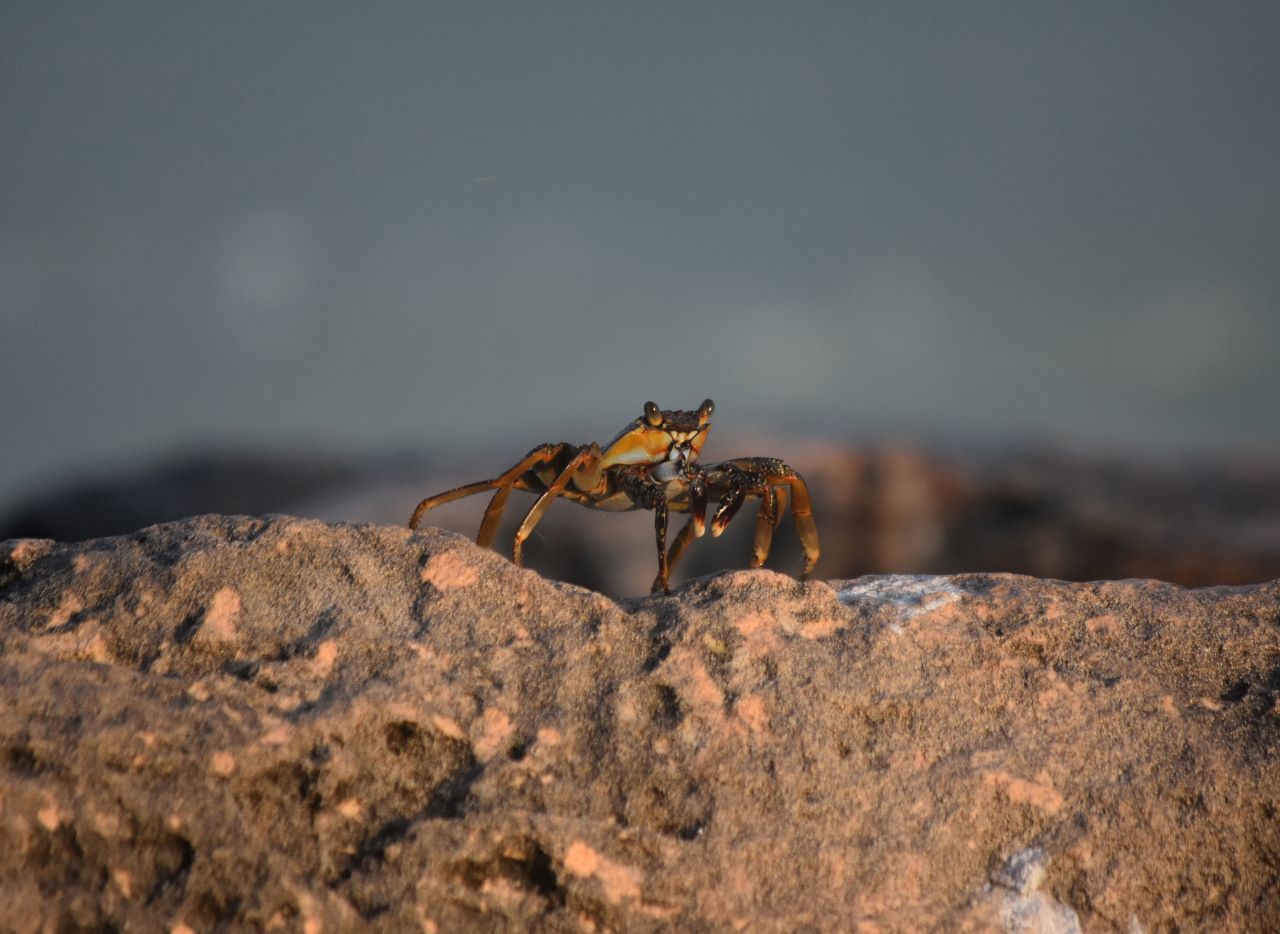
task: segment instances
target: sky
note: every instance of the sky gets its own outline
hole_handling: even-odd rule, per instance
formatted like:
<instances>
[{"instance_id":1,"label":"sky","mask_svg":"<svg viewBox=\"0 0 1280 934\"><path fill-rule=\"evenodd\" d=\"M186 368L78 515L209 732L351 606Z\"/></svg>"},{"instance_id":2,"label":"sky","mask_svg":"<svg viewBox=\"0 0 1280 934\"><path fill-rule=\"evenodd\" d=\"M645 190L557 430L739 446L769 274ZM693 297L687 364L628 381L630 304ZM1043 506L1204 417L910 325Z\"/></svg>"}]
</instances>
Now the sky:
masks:
<instances>
[{"instance_id":1,"label":"sky","mask_svg":"<svg viewBox=\"0 0 1280 934\"><path fill-rule=\"evenodd\" d=\"M526 449L544 440L605 441L649 399L684 409L715 398L718 422L743 431L820 433L842 441L889 437L997 443L1026 441L1150 451L1275 448L1280 339L1280 6L1273 3L547 3L9 3L0 47L0 503L57 481L202 447L271 445L344 451Z\"/></svg>"}]
</instances>

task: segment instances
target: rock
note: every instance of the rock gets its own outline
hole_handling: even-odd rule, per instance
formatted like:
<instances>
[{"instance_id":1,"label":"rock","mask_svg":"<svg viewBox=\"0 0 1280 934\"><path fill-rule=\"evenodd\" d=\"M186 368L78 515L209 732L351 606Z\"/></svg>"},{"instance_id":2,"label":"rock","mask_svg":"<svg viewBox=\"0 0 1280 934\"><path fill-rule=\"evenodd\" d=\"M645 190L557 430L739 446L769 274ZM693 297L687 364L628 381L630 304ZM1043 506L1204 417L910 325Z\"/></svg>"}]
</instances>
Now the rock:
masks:
<instances>
[{"instance_id":1,"label":"rock","mask_svg":"<svg viewBox=\"0 0 1280 934\"><path fill-rule=\"evenodd\" d=\"M448 532L291 519L207 516L75 545L21 539L0 544L0 929L96 927L204 931L219 927L318 931L360 929L830 930L1003 929L1008 931L1274 929L1280 926L1280 583L1192 590L1147 580L1071 584L996 573L802 582L768 571L738 571L692 581L671 596L618 601L542 577Z\"/></svg>"}]
</instances>

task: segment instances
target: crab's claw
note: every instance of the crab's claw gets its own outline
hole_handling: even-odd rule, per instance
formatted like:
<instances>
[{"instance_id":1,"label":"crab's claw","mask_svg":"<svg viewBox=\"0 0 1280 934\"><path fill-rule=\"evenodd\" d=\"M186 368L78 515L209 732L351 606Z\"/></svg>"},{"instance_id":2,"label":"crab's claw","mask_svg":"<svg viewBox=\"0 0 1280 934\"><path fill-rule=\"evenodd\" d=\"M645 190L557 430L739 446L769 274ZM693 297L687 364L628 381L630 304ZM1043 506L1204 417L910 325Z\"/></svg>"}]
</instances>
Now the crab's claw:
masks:
<instances>
[{"instance_id":1,"label":"crab's claw","mask_svg":"<svg viewBox=\"0 0 1280 934\"><path fill-rule=\"evenodd\" d=\"M695 537L702 537L706 530L707 494L705 476L700 471L690 476L689 487L690 513Z\"/></svg>"}]
</instances>

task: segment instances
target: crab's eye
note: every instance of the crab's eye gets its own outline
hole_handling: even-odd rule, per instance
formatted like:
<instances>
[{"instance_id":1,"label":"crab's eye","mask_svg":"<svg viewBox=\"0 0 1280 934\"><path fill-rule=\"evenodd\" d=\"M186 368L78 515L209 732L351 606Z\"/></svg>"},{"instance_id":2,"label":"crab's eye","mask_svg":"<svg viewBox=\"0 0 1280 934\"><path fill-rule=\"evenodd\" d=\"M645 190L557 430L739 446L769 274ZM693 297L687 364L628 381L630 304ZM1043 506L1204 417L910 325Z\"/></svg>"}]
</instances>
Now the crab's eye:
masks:
<instances>
[{"instance_id":1,"label":"crab's eye","mask_svg":"<svg viewBox=\"0 0 1280 934\"><path fill-rule=\"evenodd\" d=\"M705 424L714 411L714 402L710 399L705 399L697 411L699 424Z\"/></svg>"},{"instance_id":2,"label":"crab's eye","mask_svg":"<svg viewBox=\"0 0 1280 934\"><path fill-rule=\"evenodd\" d=\"M663 420L661 411L656 403L650 401L645 403L644 410L645 418L648 424L653 427L658 427L662 424Z\"/></svg>"}]
</instances>

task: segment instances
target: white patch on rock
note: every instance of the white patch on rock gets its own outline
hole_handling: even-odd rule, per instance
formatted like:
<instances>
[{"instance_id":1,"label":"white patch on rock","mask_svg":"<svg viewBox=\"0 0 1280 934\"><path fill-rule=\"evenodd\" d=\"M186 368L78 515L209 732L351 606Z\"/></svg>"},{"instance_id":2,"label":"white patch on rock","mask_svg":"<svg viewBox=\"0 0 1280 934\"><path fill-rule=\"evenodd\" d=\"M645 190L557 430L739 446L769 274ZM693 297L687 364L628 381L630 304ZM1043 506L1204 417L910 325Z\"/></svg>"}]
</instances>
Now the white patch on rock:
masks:
<instances>
[{"instance_id":1,"label":"white patch on rock","mask_svg":"<svg viewBox=\"0 0 1280 934\"><path fill-rule=\"evenodd\" d=\"M998 869L992 873L991 881L995 884L1024 895L1036 890L1043 880L1048 860L1042 848L1030 847L1014 854Z\"/></svg>"},{"instance_id":2,"label":"white patch on rock","mask_svg":"<svg viewBox=\"0 0 1280 934\"><path fill-rule=\"evenodd\" d=\"M1003 929L1010 934L1081 934L1081 928L1076 911L1038 890L1050 860L1040 847L1031 847L1013 854L991 877L993 886L987 886L988 896L994 901Z\"/></svg>"},{"instance_id":3,"label":"white patch on rock","mask_svg":"<svg viewBox=\"0 0 1280 934\"><path fill-rule=\"evenodd\" d=\"M910 619L960 599L965 593L945 575L880 575L860 578L838 591L838 599L846 605L870 604L873 608L888 607L896 609L903 620ZM903 631L896 623L888 628L899 634Z\"/></svg>"}]
</instances>

